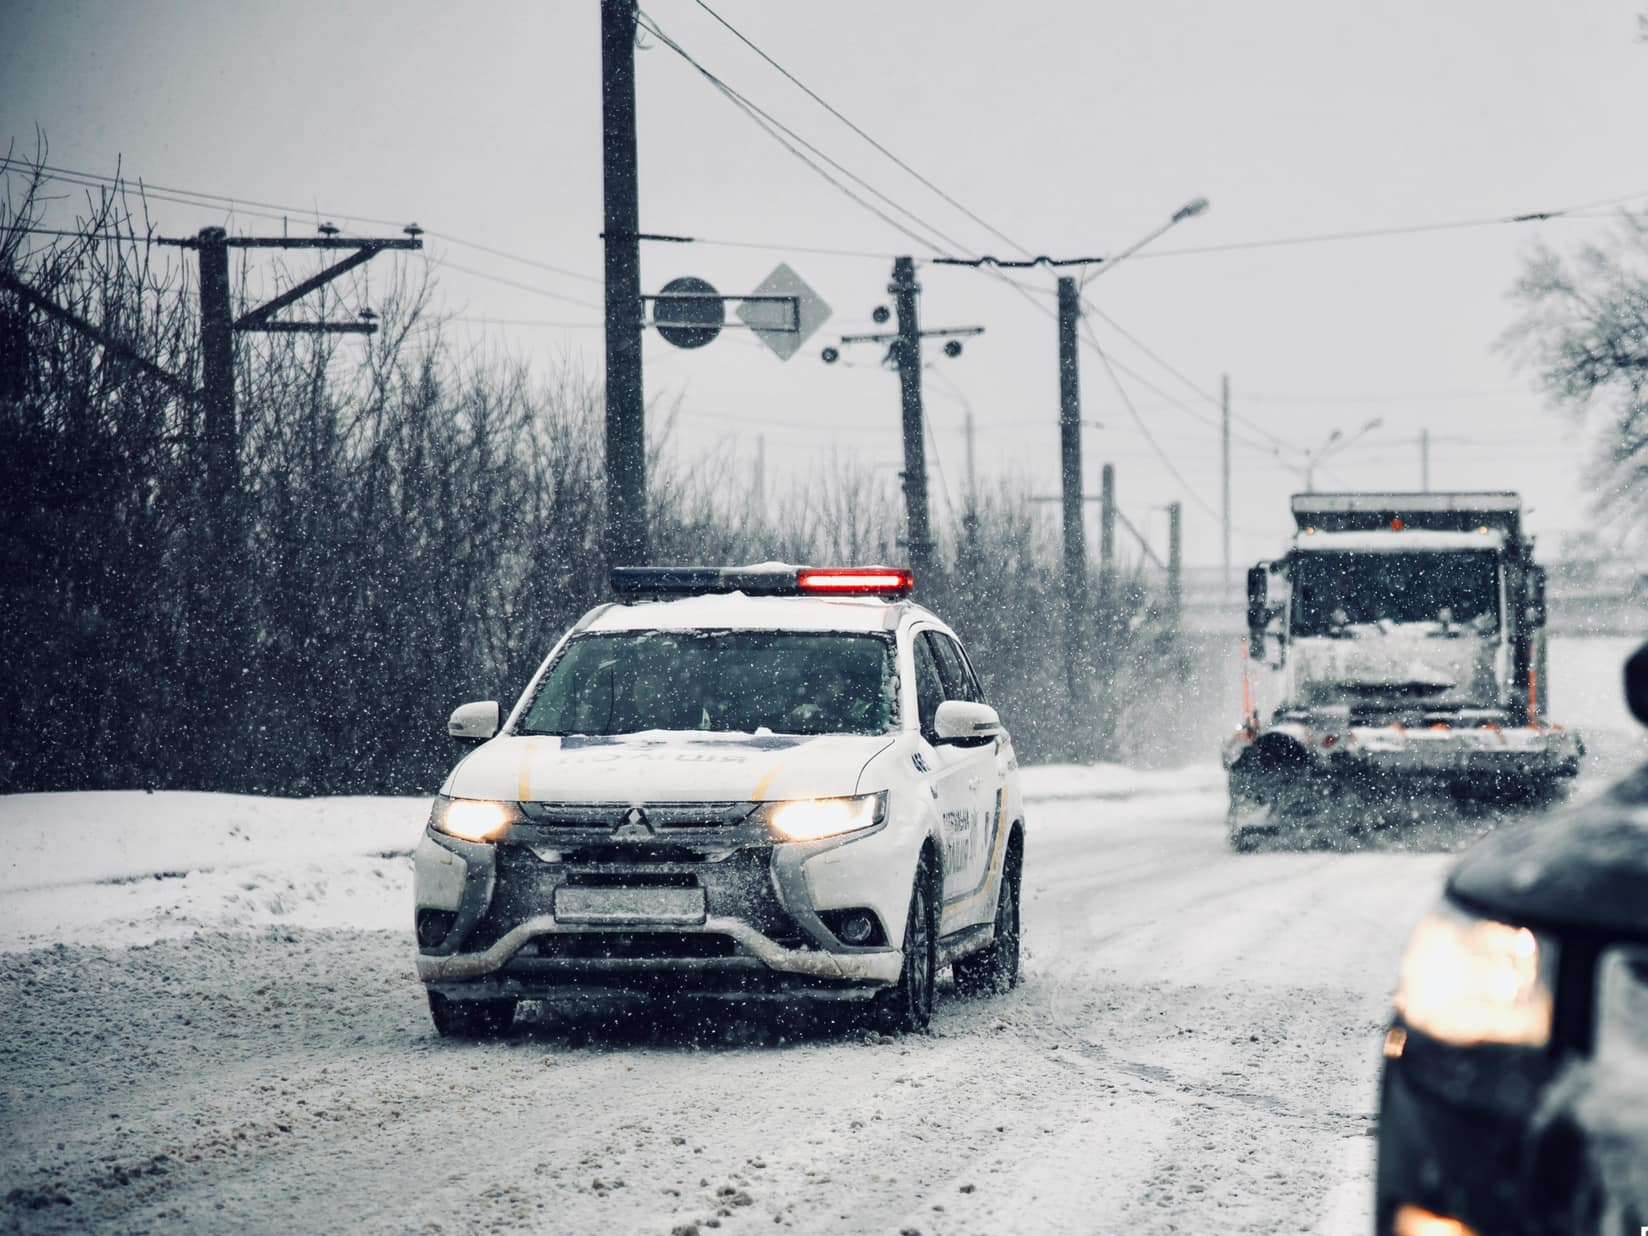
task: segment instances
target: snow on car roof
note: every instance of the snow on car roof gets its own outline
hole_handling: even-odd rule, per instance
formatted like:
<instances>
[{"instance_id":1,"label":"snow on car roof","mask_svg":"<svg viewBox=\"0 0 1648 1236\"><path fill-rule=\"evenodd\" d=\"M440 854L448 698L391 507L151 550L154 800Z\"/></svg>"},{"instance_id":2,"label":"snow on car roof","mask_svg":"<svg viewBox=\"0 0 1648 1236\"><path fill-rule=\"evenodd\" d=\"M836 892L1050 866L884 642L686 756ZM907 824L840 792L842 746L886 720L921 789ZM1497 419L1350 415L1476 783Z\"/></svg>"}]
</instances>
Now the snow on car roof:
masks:
<instances>
[{"instance_id":1,"label":"snow on car roof","mask_svg":"<svg viewBox=\"0 0 1648 1236\"><path fill-rule=\"evenodd\" d=\"M879 632L889 628L889 615L899 610L902 603L873 598L830 598L783 596L752 596L735 592L612 605L589 624L586 631L733 629Z\"/></svg>"}]
</instances>

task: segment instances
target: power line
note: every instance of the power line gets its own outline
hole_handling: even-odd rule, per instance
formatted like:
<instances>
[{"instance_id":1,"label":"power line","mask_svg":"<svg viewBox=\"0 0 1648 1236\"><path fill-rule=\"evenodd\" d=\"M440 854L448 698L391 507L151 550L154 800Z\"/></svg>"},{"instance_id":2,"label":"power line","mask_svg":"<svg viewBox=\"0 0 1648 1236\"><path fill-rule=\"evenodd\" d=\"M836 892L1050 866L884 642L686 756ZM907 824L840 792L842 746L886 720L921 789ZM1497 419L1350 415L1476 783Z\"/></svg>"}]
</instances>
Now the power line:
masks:
<instances>
[{"instance_id":1,"label":"power line","mask_svg":"<svg viewBox=\"0 0 1648 1236\"><path fill-rule=\"evenodd\" d=\"M1176 257L1402 236L1445 231L1562 220L1582 210L1599 205L1616 204L1648 197L1648 193L1636 193L1605 201L1554 210L1430 223L1318 233L1275 238L1156 250L1138 255L1135 261Z\"/></svg>"},{"instance_id":2,"label":"power line","mask_svg":"<svg viewBox=\"0 0 1648 1236\"><path fill-rule=\"evenodd\" d=\"M502 318L455 315L442 320L467 324L580 329L601 329L605 323L597 321L569 321L523 318Z\"/></svg>"},{"instance_id":3,"label":"power line","mask_svg":"<svg viewBox=\"0 0 1648 1236\"><path fill-rule=\"evenodd\" d=\"M1083 317L1082 329L1089 346L1099 357L1117 393L1157 458L1179 485L1182 492L1214 519L1219 519L1220 515L1188 482L1168 455L1157 442L1122 383L1109 357L1099 344L1093 333L1090 323Z\"/></svg>"},{"instance_id":4,"label":"power line","mask_svg":"<svg viewBox=\"0 0 1648 1236\"><path fill-rule=\"evenodd\" d=\"M1126 339L1164 370L1171 374L1199 397L1214 407L1222 409L1222 400L1199 386L1182 372L1171 364L1084 297L1082 303L1087 312L1102 319L1108 326ZM1232 419L1245 425L1279 449L1297 451L1297 447L1245 416L1236 413Z\"/></svg>"},{"instance_id":5,"label":"power line","mask_svg":"<svg viewBox=\"0 0 1648 1236\"><path fill-rule=\"evenodd\" d=\"M12 169L31 171L37 168L49 178L82 187L99 189L133 185L140 197L199 207L210 204L227 205L231 211L276 221L286 221L291 217L323 219L329 218L395 228L406 227L408 220L394 220L338 211L329 211L316 207L303 208L208 192L151 184L140 180L130 181L123 177L41 164L36 165L17 158L0 157L0 171ZM426 228L425 236L591 284L600 285L602 278L494 247L441 231Z\"/></svg>"},{"instance_id":6,"label":"power line","mask_svg":"<svg viewBox=\"0 0 1648 1236\"><path fill-rule=\"evenodd\" d=\"M581 307L600 310L601 306L593 302L511 279L507 277L445 261L437 263L431 260L430 265L442 269L448 269Z\"/></svg>"},{"instance_id":7,"label":"power line","mask_svg":"<svg viewBox=\"0 0 1648 1236\"><path fill-rule=\"evenodd\" d=\"M697 5L781 74L862 139L933 193L994 236L1022 252L1028 252L1025 247L976 214L919 172L839 111L722 17L703 0L696 0Z\"/></svg>"},{"instance_id":8,"label":"power line","mask_svg":"<svg viewBox=\"0 0 1648 1236\"><path fill-rule=\"evenodd\" d=\"M936 253L942 247L914 231L849 189L807 157L796 146L803 147L889 206L955 248L965 248L960 243L850 170L788 127L709 70L673 39L662 31L650 14L639 12L639 24L695 69L720 92L748 115L760 128L834 187L906 236Z\"/></svg>"}]
</instances>

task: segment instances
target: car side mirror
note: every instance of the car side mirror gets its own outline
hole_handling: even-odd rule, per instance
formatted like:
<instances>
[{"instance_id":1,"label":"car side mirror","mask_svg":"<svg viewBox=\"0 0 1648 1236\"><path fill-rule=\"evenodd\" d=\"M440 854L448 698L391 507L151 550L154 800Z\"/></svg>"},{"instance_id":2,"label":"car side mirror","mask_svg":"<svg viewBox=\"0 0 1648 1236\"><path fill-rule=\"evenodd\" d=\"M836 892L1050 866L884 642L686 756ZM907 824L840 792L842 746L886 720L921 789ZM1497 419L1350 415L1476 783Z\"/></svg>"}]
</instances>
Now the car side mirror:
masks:
<instances>
[{"instance_id":1,"label":"car side mirror","mask_svg":"<svg viewBox=\"0 0 1648 1236\"><path fill-rule=\"evenodd\" d=\"M1624 685L1627 702L1633 714L1640 723L1648 726L1648 644L1644 644L1626 663L1624 671Z\"/></svg>"},{"instance_id":2,"label":"car side mirror","mask_svg":"<svg viewBox=\"0 0 1648 1236\"><path fill-rule=\"evenodd\" d=\"M1002 731L1002 725L998 712L987 704L957 700L944 700L937 708L934 719L936 742L966 745L993 739Z\"/></svg>"},{"instance_id":3,"label":"car side mirror","mask_svg":"<svg viewBox=\"0 0 1648 1236\"><path fill-rule=\"evenodd\" d=\"M463 704L451 713L448 723L448 733L450 737L468 745L475 745L486 741L496 735L501 725L500 707L498 701L481 701Z\"/></svg>"}]
</instances>

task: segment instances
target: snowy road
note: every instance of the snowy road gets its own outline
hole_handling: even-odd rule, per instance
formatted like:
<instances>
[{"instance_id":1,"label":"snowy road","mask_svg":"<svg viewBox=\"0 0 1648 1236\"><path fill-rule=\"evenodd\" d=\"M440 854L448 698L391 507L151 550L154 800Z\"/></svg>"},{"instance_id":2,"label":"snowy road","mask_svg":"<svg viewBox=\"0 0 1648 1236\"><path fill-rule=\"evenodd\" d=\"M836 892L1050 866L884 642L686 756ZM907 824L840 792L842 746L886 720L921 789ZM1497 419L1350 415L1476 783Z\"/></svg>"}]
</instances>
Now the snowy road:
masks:
<instances>
[{"instance_id":1,"label":"snowy road","mask_svg":"<svg viewBox=\"0 0 1648 1236\"><path fill-rule=\"evenodd\" d=\"M128 818L118 835L135 837L144 795L105 796L100 812L72 802L0 800L0 838L43 837L0 877L0 1231L741 1233L1365 1233L1378 1045L1395 964L1408 927L1433 902L1448 856L1422 853L1229 853L1216 769L1136 776L1119 795L1100 777L1036 769L1025 886L1026 983L1008 998L942 1002L931 1035L892 1042L820 1026L780 1027L735 1019L537 1020L500 1044L452 1045L433 1037L410 962L407 859L424 807L406 799L338 805L324 835L350 839L321 861L296 867L272 839L316 815L315 806L254 799L193 870L186 838L231 809L214 796L154 796L142 838L117 855L87 818Z\"/></svg>"},{"instance_id":2,"label":"snowy road","mask_svg":"<svg viewBox=\"0 0 1648 1236\"><path fill-rule=\"evenodd\" d=\"M1231 856L1224 843L1218 785L1205 773L1185 776L1188 789L1125 800L1073 799L1039 804L1026 875L1027 983L1012 997L942 1004L932 1036L887 1043L817 1027L772 1031L760 1023L542 1022L500 1045L452 1046L432 1038L401 933L334 929L210 935L118 950L77 946L0 957L4 1087L0 1179L15 1193L0 1215L16 1229L670 1232L696 1223L702 1231L960 1232L1351 1231L1362 1204L1380 1020L1403 931L1431 900L1445 858L1408 854Z\"/></svg>"}]
</instances>

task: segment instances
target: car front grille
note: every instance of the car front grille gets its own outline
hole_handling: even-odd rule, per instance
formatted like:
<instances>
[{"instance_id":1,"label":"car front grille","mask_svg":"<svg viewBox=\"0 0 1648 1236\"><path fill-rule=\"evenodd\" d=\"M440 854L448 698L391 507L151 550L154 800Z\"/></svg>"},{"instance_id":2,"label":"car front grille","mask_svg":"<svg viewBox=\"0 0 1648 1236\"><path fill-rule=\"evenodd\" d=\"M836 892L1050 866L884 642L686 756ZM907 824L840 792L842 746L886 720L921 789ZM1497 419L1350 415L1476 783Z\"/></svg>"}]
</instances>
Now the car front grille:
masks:
<instances>
[{"instance_id":1,"label":"car front grille","mask_svg":"<svg viewBox=\"0 0 1648 1236\"><path fill-rule=\"evenodd\" d=\"M624 830L641 833L683 830L727 829L744 824L758 804L747 802L665 803L661 804L530 802L521 803L522 811L533 824L550 829L595 830L613 832Z\"/></svg>"}]
</instances>

